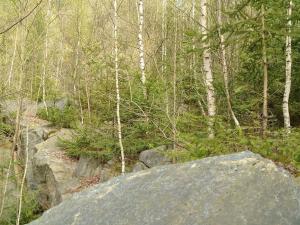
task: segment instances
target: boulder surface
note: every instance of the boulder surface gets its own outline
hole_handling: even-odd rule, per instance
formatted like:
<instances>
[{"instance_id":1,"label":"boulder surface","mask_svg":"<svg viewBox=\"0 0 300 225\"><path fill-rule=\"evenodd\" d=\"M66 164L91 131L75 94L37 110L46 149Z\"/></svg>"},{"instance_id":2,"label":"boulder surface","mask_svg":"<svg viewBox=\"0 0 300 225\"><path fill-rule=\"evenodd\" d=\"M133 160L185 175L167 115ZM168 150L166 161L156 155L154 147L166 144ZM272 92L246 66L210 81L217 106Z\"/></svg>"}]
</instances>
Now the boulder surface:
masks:
<instances>
[{"instance_id":1,"label":"boulder surface","mask_svg":"<svg viewBox=\"0 0 300 225\"><path fill-rule=\"evenodd\" d=\"M71 198L63 202L59 205L45 212L44 215L29 225L300 225L300 191L290 174L283 169L278 167L272 162L248 151L230 155L213 157L187 163L162 166L117 177L108 181L76 194Z\"/></svg>"}]
</instances>

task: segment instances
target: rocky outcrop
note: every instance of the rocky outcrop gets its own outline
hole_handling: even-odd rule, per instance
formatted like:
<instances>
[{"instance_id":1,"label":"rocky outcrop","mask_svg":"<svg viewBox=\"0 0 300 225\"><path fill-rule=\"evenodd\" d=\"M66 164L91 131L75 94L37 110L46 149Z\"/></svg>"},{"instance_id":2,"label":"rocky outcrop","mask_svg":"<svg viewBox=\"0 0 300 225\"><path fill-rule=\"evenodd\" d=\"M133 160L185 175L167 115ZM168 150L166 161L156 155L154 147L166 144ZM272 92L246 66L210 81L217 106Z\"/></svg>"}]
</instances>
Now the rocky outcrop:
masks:
<instances>
[{"instance_id":1,"label":"rocky outcrop","mask_svg":"<svg viewBox=\"0 0 300 225\"><path fill-rule=\"evenodd\" d=\"M300 225L300 190L288 172L278 167L271 161L264 159L260 156L247 151L225 156L213 157L193 162L156 167L151 169L118 177L77 194L70 199L44 213L42 217L29 224L32 225L140 225L252 225Z\"/></svg>"},{"instance_id":2,"label":"rocky outcrop","mask_svg":"<svg viewBox=\"0 0 300 225\"><path fill-rule=\"evenodd\" d=\"M166 155L166 151L168 150L168 146L164 146L166 145L144 151L140 153L139 157L139 161L135 164L133 168L133 172L137 172L143 170L157 166L171 164L172 160L171 158Z\"/></svg>"},{"instance_id":3,"label":"rocky outcrop","mask_svg":"<svg viewBox=\"0 0 300 225\"><path fill-rule=\"evenodd\" d=\"M46 209L55 206L63 200L69 197L72 193L71 189L79 185L79 179L73 176L77 164L77 160L74 160L65 155L64 151L59 147L58 142L59 139L67 139L71 137L72 133L70 130L62 129L45 141L40 143L35 146L36 152L34 155L32 165L33 163L33 176L34 182L38 191L38 200L42 207Z\"/></svg>"}]
</instances>

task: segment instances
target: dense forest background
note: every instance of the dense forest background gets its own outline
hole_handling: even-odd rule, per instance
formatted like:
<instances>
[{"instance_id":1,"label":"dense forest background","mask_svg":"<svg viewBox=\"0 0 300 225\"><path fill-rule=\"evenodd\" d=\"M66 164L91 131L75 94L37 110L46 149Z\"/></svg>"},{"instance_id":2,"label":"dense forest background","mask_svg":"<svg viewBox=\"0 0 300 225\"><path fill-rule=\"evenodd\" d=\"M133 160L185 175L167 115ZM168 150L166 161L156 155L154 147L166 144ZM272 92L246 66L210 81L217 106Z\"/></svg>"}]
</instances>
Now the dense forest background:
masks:
<instances>
[{"instance_id":1,"label":"dense forest background","mask_svg":"<svg viewBox=\"0 0 300 225\"><path fill-rule=\"evenodd\" d=\"M0 53L1 99L30 99L44 104L46 108L38 112L39 117L52 121L54 125L75 129L77 134L72 141L64 142L66 150L71 156L89 155L107 161L114 157L121 160L120 149L124 152L123 158L129 168L140 151L166 144L177 151L169 151L176 161L184 161L207 156L249 149L286 165L292 165L291 170L296 172L300 157L300 133L298 129L300 124L300 46L299 1L277 0L174 0L134 1L58 0L26 1L4 0L0 2L1 18ZM47 105L54 99L68 99L68 107L62 110Z\"/></svg>"}]
</instances>

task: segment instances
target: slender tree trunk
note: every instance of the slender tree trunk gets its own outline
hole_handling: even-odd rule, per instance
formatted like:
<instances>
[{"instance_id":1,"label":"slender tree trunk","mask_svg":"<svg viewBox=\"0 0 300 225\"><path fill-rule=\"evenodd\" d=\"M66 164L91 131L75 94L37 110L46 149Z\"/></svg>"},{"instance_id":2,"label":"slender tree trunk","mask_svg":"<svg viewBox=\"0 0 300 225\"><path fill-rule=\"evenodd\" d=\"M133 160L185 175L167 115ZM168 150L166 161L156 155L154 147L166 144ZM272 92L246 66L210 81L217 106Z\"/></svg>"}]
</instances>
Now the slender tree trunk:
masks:
<instances>
[{"instance_id":1,"label":"slender tree trunk","mask_svg":"<svg viewBox=\"0 0 300 225\"><path fill-rule=\"evenodd\" d=\"M162 25L161 23L162 29L162 48L161 57L162 63L161 67L162 77L164 84L165 92L164 90L165 98L164 96L165 106L167 108L165 108L167 116L169 116L169 103L168 88L166 72L167 48L167 30L166 26L167 22L166 14L167 8L167 0L163 0L162 3Z\"/></svg>"},{"instance_id":2,"label":"slender tree trunk","mask_svg":"<svg viewBox=\"0 0 300 225\"><path fill-rule=\"evenodd\" d=\"M25 156L25 164L23 176L20 189L19 200L18 214L17 217L16 225L19 225L20 223L22 209L22 205L23 195L24 188L26 177L28 165L28 154L29 138L28 125L26 128L26 139Z\"/></svg>"},{"instance_id":3,"label":"slender tree trunk","mask_svg":"<svg viewBox=\"0 0 300 225\"><path fill-rule=\"evenodd\" d=\"M119 68L118 49L118 27L117 0L114 0L114 20L113 24L114 38L114 43L115 63L115 75L116 95L116 106L117 122L118 136L119 144L121 152L121 164L122 168L121 171L123 175L125 172L125 157L123 144L122 137L122 128L120 116L120 98L119 79Z\"/></svg>"},{"instance_id":4,"label":"slender tree trunk","mask_svg":"<svg viewBox=\"0 0 300 225\"><path fill-rule=\"evenodd\" d=\"M265 8L263 4L261 7L262 12L262 16L261 20L262 24L262 46L263 66L263 109L262 128L262 136L265 137L267 128L268 126L268 71L267 52L266 41L265 30L266 32L265 23Z\"/></svg>"},{"instance_id":5,"label":"slender tree trunk","mask_svg":"<svg viewBox=\"0 0 300 225\"><path fill-rule=\"evenodd\" d=\"M209 40L207 40L208 17L207 12L207 0L201 0L201 9L200 24L201 32L203 36L202 38L203 56L203 68L205 76L205 84L207 93L207 97L208 119L208 132L209 138L214 138L215 134L214 133L214 127L216 111L215 94L215 92L213 84L213 76L211 64L211 56Z\"/></svg>"},{"instance_id":6,"label":"slender tree trunk","mask_svg":"<svg viewBox=\"0 0 300 225\"><path fill-rule=\"evenodd\" d=\"M60 43L60 47L59 54L57 56L56 74L55 83L55 87L58 88L58 85L61 78L62 80L62 71L61 73L63 58L63 37L61 37Z\"/></svg>"},{"instance_id":7,"label":"slender tree trunk","mask_svg":"<svg viewBox=\"0 0 300 225\"><path fill-rule=\"evenodd\" d=\"M196 50L195 38L193 38L192 41L192 50L193 48L192 56L192 60L191 67L193 74L194 79L196 86L196 90L197 88L198 89L197 85L197 81L198 81L197 77L196 62L196 55L195 48ZM192 0L192 10L191 15L192 19L193 29L197 28L196 27L195 19L196 7L196 0ZM200 99L197 101L200 108L201 112L203 116L206 116L206 113L202 103ZM197 91L198 94L198 90Z\"/></svg>"},{"instance_id":8,"label":"slender tree trunk","mask_svg":"<svg viewBox=\"0 0 300 225\"><path fill-rule=\"evenodd\" d=\"M174 10L174 24L175 28L174 35L174 46L173 65L173 116L172 120L173 124L172 123L173 141L173 148L175 151L176 147L177 129L177 121L176 123L177 117L177 109L176 111L177 103L176 105L177 97L177 56L177 48L178 30L178 23L177 19L176 10Z\"/></svg>"},{"instance_id":9,"label":"slender tree trunk","mask_svg":"<svg viewBox=\"0 0 300 225\"><path fill-rule=\"evenodd\" d=\"M76 87L77 79L77 74L79 62L79 51L81 43L80 42L80 25L79 23L78 30L78 38L76 50L75 63L75 65L73 77L74 82L73 85L73 89L75 98L78 98L79 109L80 109L81 124L84 124L84 116L82 104L81 97L80 89ZM80 83L80 76L79 78L78 77ZM80 86L80 85L81 84L77 85Z\"/></svg>"},{"instance_id":10,"label":"slender tree trunk","mask_svg":"<svg viewBox=\"0 0 300 225\"><path fill-rule=\"evenodd\" d=\"M192 41L192 51L193 49L192 58L192 69L194 77L195 77L196 73L196 58L195 49L196 47L195 42L195 38L193 38ZM192 0L192 11L191 15L192 19L193 29L195 29L195 14L196 0Z\"/></svg>"},{"instance_id":11,"label":"slender tree trunk","mask_svg":"<svg viewBox=\"0 0 300 225\"><path fill-rule=\"evenodd\" d=\"M143 94L145 99L147 98L146 81L145 67L144 48L143 29L144 31L144 0L139 0L138 5L138 19L139 25L138 40L139 56L140 60L139 64L141 72L141 81L143 90Z\"/></svg>"},{"instance_id":12,"label":"slender tree trunk","mask_svg":"<svg viewBox=\"0 0 300 225\"><path fill-rule=\"evenodd\" d=\"M85 89L87 101L88 113L89 122L91 122L91 111L90 96L90 91L89 86L90 84L88 74L86 74L85 79Z\"/></svg>"},{"instance_id":13,"label":"slender tree trunk","mask_svg":"<svg viewBox=\"0 0 300 225\"><path fill-rule=\"evenodd\" d=\"M235 124L236 128L238 128L240 131L240 124L237 118L236 117L234 112L232 108L231 99L229 91L228 78L229 77L227 61L226 57L226 53L225 44L224 45L225 40L224 36L222 33L221 29L223 24L222 23L222 5L221 0L217 0L217 12L218 30L220 41L221 56L223 75L225 91L227 102L228 109L233 120Z\"/></svg>"},{"instance_id":14,"label":"slender tree trunk","mask_svg":"<svg viewBox=\"0 0 300 225\"><path fill-rule=\"evenodd\" d=\"M48 5L46 19L46 24L45 41L44 58L43 68L42 81L42 99L44 106L46 110L47 116L48 114L48 110L46 100L46 82L48 58L48 32L49 28L48 27L48 23L50 18L51 12L51 0L48 0Z\"/></svg>"},{"instance_id":15,"label":"slender tree trunk","mask_svg":"<svg viewBox=\"0 0 300 225\"><path fill-rule=\"evenodd\" d=\"M13 77L13 73L14 65L16 54L17 49L18 35L18 28L16 28L15 37L14 46L13 53L11 61L9 73L8 78L8 85L10 88L11 84Z\"/></svg>"},{"instance_id":16,"label":"slender tree trunk","mask_svg":"<svg viewBox=\"0 0 300 225\"><path fill-rule=\"evenodd\" d=\"M166 67L165 63L167 50L166 47L166 1L168 0L162 0L162 56L161 54L162 62L162 67L161 65L162 74L166 73L165 72Z\"/></svg>"},{"instance_id":17,"label":"slender tree trunk","mask_svg":"<svg viewBox=\"0 0 300 225\"><path fill-rule=\"evenodd\" d=\"M287 14L288 19L287 28L288 34L286 37L286 76L285 89L283 99L283 110L284 126L286 130L287 134L291 132L291 127L289 109L289 98L291 90L291 86L292 66L292 43L291 34L290 36L291 31L292 21L291 22L292 10L293 5L292 0L289 3Z\"/></svg>"}]
</instances>

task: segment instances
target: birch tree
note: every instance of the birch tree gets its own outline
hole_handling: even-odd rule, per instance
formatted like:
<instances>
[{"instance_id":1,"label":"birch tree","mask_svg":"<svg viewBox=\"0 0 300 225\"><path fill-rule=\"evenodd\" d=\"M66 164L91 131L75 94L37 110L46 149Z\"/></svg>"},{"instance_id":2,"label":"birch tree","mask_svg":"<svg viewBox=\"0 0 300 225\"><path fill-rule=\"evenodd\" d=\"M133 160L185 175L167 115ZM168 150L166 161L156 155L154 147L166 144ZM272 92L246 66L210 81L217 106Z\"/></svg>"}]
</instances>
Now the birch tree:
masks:
<instances>
[{"instance_id":1,"label":"birch tree","mask_svg":"<svg viewBox=\"0 0 300 225\"><path fill-rule=\"evenodd\" d=\"M235 124L236 128L240 129L240 124L232 108L231 98L230 96L228 84L229 75L227 61L226 56L225 39L221 29L222 29L222 5L221 0L217 0L217 16L218 30L220 42L221 57L222 69L223 73L224 85L227 102L227 106L230 114Z\"/></svg>"},{"instance_id":2,"label":"birch tree","mask_svg":"<svg viewBox=\"0 0 300 225\"><path fill-rule=\"evenodd\" d=\"M262 49L263 69L263 106L262 125L262 136L264 137L266 134L266 132L268 124L268 65L267 56L266 37L265 17L265 8L264 4L262 4L261 9L262 17L261 15L262 30L261 34L262 38Z\"/></svg>"},{"instance_id":3,"label":"birch tree","mask_svg":"<svg viewBox=\"0 0 300 225\"><path fill-rule=\"evenodd\" d=\"M200 9L201 13L200 18L200 26L202 37L203 59L203 65L204 79L206 88L207 96L208 120L208 132L209 138L214 138L214 126L216 111L215 96L215 92L213 84L213 76L211 64L211 57L210 46L209 41L207 37L208 21L207 4L207 0L200 0Z\"/></svg>"},{"instance_id":4,"label":"birch tree","mask_svg":"<svg viewBox=\"0 0 300 225\"><path fill-rule=\"evenodd\" d=\"M43 103L45 107L47 114L48 114L46 99L46 77L47 73L48 55L48 33L49 27L48 29L48 24L50 20L51 12L51 0L48 0L47 12L46 17L46 23L45 40L44 55L43 70L41 82L42 82L41 87L42 85L42 97Z\"/></svg>"},{"instance_id":5,"label":"birch tree","mask_svg":"<svg viewBox=\"0 0 300 225\"><path fill-rule=\"evenodd\" d=\"M287 133L290 133L291 125L290 121L289 104L289 100L291 89L291 85L292 65L292 47L291 30L292 22L291 20L293 3L292 0L289 3L287 13L288 22L287 25L287 31L288 33L286 37L286 77L284 94L283 99L283 104L282 106L283 110L284 126L286 130Z\"/></svg>"},{"instance_id":6,"label":"birch tree","mask_svg":"<svg viewBox=\"0 0 300 225\"><path fill-rule=\"evenodd\" d=\"M123 175L125 172L125 157L123 144L122 137L122 128L120 116L120 97L119 78L119 63L118 54L119 49L118 44L119 46L118 39L118 9L117 0L114 0L113 4L114 8L114 19L113 24L114 44L114 54L115 60L114 58L115 70L115 78L116 98L116 105L117 123L118 137L120 150L121 152L121 171Z\"/></svg>"},{"instance_id":7,"label":"birch tree","mask_svg":"<svg viewBox=\"0 0 300 225\"><path fill-rule=\"evenodd\" d=\"M16 225L19 225L20 223L22 208L23 195L25 182L26 181L26 177L28 166L29 156L28 152L29 144L29 133L28 124L26 127L26 138L25 155L25 164L24 171L21 184L19 198L19 202L17 218Z\"/></svg>"},{"instance_id":8,"label":"birch tree","mask_svg":"<svg viewBox=\"0 0 300 225\"><path fill-rule=\"evenodd\" d=\"M177 18L176 11L174 8L174 24L175 28L174 33L174 45L173 64L173 114L172 123L173 141L173 149L176 149L176 145L177 127L177 121L176 123L177 117L177 109L176 111L177 103L176 105L177 99L177 50L178 46L177 42L178 36L178 23Z\"/></svg>"},{"instance_id":9,"label":"birch tree","mask_svg":"<svg viewBox=\"0 0 300 225\"><path fill-rule=\"evenodd\" d=\"M139 58L139 65L141 73L141 80L144 98L147 98L146 82L145 65L145 61L144 54L145 56L144 49L144 40L143 36L144 24L144 0L139 0L138 3L138 22L139 26L138 35L138 40Z\"/></svg>"},{"instance_id":10,"label":"birch tree","mask_svg":"<svg viewBox=\"0 0 300 225\"><path fill-rule=\"evenodd\" d=\"M11 86L11 83L13 79L13 74L14 66L16 55L17 48L18 36L18 28L16 28L15 35L14 45L12 59L11 57L11 62L9 71L8 80L7 82L9 87Z\"/></svg>"}]
</instances>

